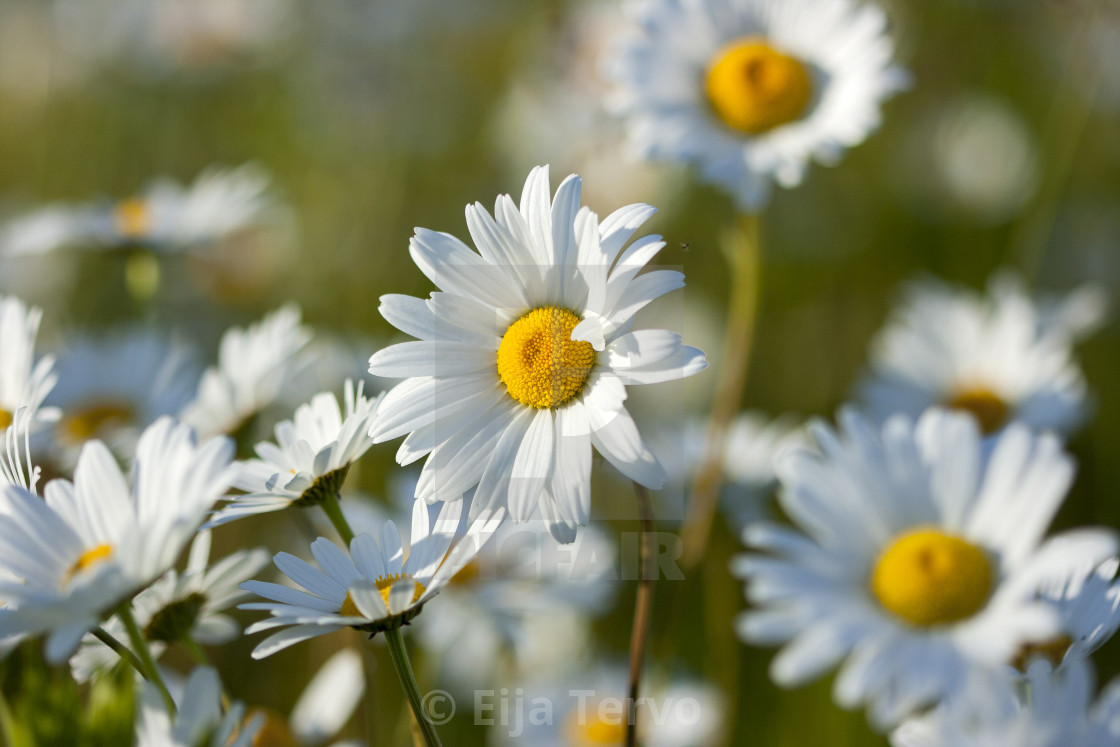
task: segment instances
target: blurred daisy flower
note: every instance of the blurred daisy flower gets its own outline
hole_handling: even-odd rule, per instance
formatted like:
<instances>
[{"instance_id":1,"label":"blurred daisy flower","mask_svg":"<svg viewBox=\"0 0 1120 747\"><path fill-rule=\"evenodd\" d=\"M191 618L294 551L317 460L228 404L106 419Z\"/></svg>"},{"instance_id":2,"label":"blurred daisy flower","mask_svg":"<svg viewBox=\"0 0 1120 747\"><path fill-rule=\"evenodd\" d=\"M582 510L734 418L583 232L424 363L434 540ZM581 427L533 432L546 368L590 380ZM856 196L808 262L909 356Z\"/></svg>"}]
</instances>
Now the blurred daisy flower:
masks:
<instances>
[{"instance_id":1,"label":"blurred daisy flower","mask_svg":"<svg viewBox=\"0 0 1120 747\"><path fill-rule=\"evenodd\" d=\"M408 434L396 456L402 465L427 456L417 487L419 500L456 500L473 487L475 510L507 507L515 521L526 521L539 511L559 540L569 542L589 519L592 446L627 477L647 487L660 488L667 475L643 442L625 405L627 385L660 383L690 376L707 366L702 351L683 345L679 334L666 330L631 331L637 312L656 298L683 286L683 274L666 269L638 274L664 245L659 236L645 236L622 248L655 210L643 204L624 207L602 221L580 203L580 179L569 175L551 200L547 166L532 170L518 207L508 195L497 197L494 219L479 202L466 208L467 224L479 254L451 235L419 228L411 243L412 258L440 290L426 300L400 295L382 296L380 311L391 324L420 340L391 346L371 356L370 374L407 379L386 394L371 433L377 443Z\"/></svg>"},{"instance_id":2,"label":"blurred daisy flower","mask_svg":"<svg viewBox=\"0 0 1120 747\"><path fill-rule=\"evenodd\" d=\"M495 747L529 744L539 747L623 747L626 743L627 709L627 672L623 666L603 666L596 668L586 667L576 674L521 683L515 703L522 711L502 710L503 717L490 732L489 744ZM640 744L650 747L711 747L723 743L726 708L722 694L710 684L687 679L653 678L639 708L637 733ZM533 718L532 708L543 708L547 702L551 718ZM479 702L485 706L492 705L483 693Z\"/></svg>"},{"instance_id":3,"label":"blurred daisy flower","mask_svg":"<svg viewBox=\"0 0 1120 747\"><path fill-rule=\"evenodd\" d=\"M385 522L378 541L368 534L360 534L350 542L349 554L322 536L310 545L321 570L287 553L278 553L273 559L278 569L304 590L267 582L246 581L241 588L272 601L245 603L238 608L270 611L272 617L249 626L246 634L290 626L269 636L252 651L253 658L260 659L302 641L349 627L373 634L406 624L421 612L423 605L444 587L477 553L504 517L502 512L484 513L461 536L459 530L463 501L445 502L436 518L431 521L426 503L414 501L411 538L407 554L394 522Z\"/></svg>"},{"instance_id":4,"label":"blurred daisy flower","mask_svg":"<svg viewBox=\"0 0 1120 747\"><path fill-rule=\"evenodd\" d=\"M891 64L893 44L887 33L888 18L878 6L846 0L694 0L647 0L635 6L639 31L622 42L606 71L619 88L610 105L626 118L631 142L643 158L697 163L705 179L728 189L741 209L753 212L765 207L773 181L787 188L799 185L811 158L834 165L846 149L859 144L880 124L880 104L907 85L908 74Z\"/></svg>"},{"instance_id":5,"label":"blurred daisy flower","mask_svg":"<svg viewBox=\"0 0 1120 747\"><path fill-rule=\"evenodd\" d=\"M54 358L47 355L36 360L34 350L35 342L43 312L35 307L29 307L19 299L11 296L0 296L0 434L12 425L17 410L22 407L29 407L28 418L32 427L42 421L55 419L55 411L40 409L46 396L56 384L57 374L53 372Z\"/></svg>"},{"instance_id":6,"label":"blurred daisy flower","mask_svg":"<svg viewBox=\"0 0 1120 747\"><path fill-rule=\"evenodd\" d=\"M210 566L211 533L204 531L198 533L191 546L186 567L182 573L172 569L136 596L132 601L134 618L142 630L153 657L158 658L169 644L182 641L191 646L197 644L214 645L229 642L241 633L240 625L223 612L250 595L238 586L257 574L268 564L268 553L261 548L237 551ZM86 682L93 673L117 665L120 656L91 634L87 634L70 662L72 672L79 682ZM124 623L114 615L102 624L104 630L119 641L128 636Z\"/></svg>"},{"instance_id":7,"label":"blurred daisy flower","mask_svg":"<svg viewBox=\"0 0 1120 747\"><path fill-rule=\"evenodd\" d=\"M293 358L312 337L311 330L300 323L301 313L297 306L289 304L273 312L257 323L245 328L232 328L223 335L219 346L218 364L207 369L202 375L195 398L180 413L183 421L195 427L204 437L221 433L233 434L264 408L275 400L292 371Z\"/></svg>"},{"instance_id":8,"label":"blurred daisy flower","mask_svg":"<svg viewBox=\"0 0 1120 747\"><path fill-rule=\"evenodd\" d=\"M1015 277L1002 272L992 278L986 296L961 287L931 282L914 283L892 319L874 341L870 373L860 387L860 398L869 414L880 421L897 412L915 417L929 406L939 405L973 414L986 436L996 432L1009 423L1018 420L1033 428L1070 433L1087 416L1088 398L1083 374L1071 355L1074 343L1100 325L1106 304L1101 293L1088 287L1060 298L1035 302Z\"/></svg>"},{"instance_id":9,"label":"blurred daisy flower","mask_svg":"<svg viewBox=\"0 0 1120 747\"><path fill-rule=\"evenodd\" d=\"M137 704L136 729L136 747L253 747L255 738L263 723L259 717L246 719L244 705L238 702L223 706L222 686L216 670L208 667L199 667L192 672L180 699L177 716L170 715L155 685L144 683L141 696Z\"/></svg>"},{"instance_id":10,"label":"blurred daisy flower","mask_svg":"<svg viewBox=\"0 0 1120 747\"><path fill-rule=\"evenodd\" d=\"M250 164L233 169L211 168L202 172L190 186L185 187L168 178L156 179L135 196L109 204L100 203L48 206L11 221L0 230L0 254L15 256L48 252L64 247L142 247L158 252L175 252L195 249L275 219L276 204L269 192L269 177L257 166Z\"/></svg>"},{"instance_id":11,"label":"blurred daisy flower","mask_svg":"<svg viewBox=\"0 0 1120 747\"><path fill-rule=\"evenodd\" d=\"M783 686L804 683L845 659L834 688L835 700L848 707L867 703L873 724L887 727L962 688L975 671L1005 667L1028 644L1053 640L1061 631L1058 609L1034 593L1044 575L1105 560L1116 553L1116 540L1110 532L1088 528L1040 543L1073 478L1073 464L1053 435L1034 436L1024 425L1009 425L986 450L971 417L933 409L914 424L902 415L891 419L878 431L854 412L843 412L839 434L820 423L812 430L820 448L788 451L778 462L781 507L802 531L765 523L747 527L745 541L771 554L740 556L735 572L747 581L747 597L758 607L740 618L739 633L747 641L768 644L790 642L771 663L771 676Z\"/></svg>"},{"instance_id":12,"label":"blurred daisy flower","mask_svg":"<svg viewBox=\"0 0 1120 747\"><path fill-rule=\"evenodd\" d=\"M1071 745L1082 747L1113 747L1120 743L1120 681L1110 685L1096 702L1092 703L1093 680L1091 668L1087 661L1079 660L1055 673L1047 662L1039 661L1031 666L1022 692L1030 695L1019 696L1009 687L992 686L990 682L976 682L930 713L906 722L891 734L891 747L1065 747Z\"/></svg>"},{"instance_id":13,"label":"blurred daisy flower","mask_svg":"<svg viewBox=\"0 0 1120 747\"><path fill-rule=\"evenodd\" d=\"M82 638L106 614L172 567L210 508L228 488L232 479L232 443L227 439L213 439L199 447L191 429L163 417L141 434L130 476L123 475L109 449L99 441L88 441L79 458L72 483L61 478L47 484L44 499L20 487L8 486L0 490L0 565L21 581L0 583L0 593L15 603L0 619L0 636L21 633L49 633L45 654L53 664L66 660Z\"/></svg>"},{"instance_id":14,"label":"blurred daisy flower","mask_svg":"<svg viewBox=\"0 0 1120 747\"><path fill-rule=\"evenodd\" d=\"M216 512L209 524L215 526L252 515L281 510L292 505L303 507L317 505L327 497L338 497L351 465L367 451L373 443L367 434L380 400L365 397L363 381L356 386L347 378L342 408L333 393L322 392L296 410L293 420L285 420L275 426L276 443L263 442L256 445L257 458L238 463L240 473L233 486L246 493L230 497L224 507Z\"/></svg>"},{"instance_id":15,"label":"blurred daisy flower","mask_svg":"<svg viewBox=\"0 0 1120 747\"><path fill-rule=\"evenodd\" d=\"M94 437L102 441L121 459L134 453L139 432L163 415L176 415L191 398L198 384L201 369L193 349L170 336L150 329L130 328L99 336L82 336L69 341L57 353L58 382L45 401L62 412L51 441L55 460L67 466L73 465L83 444Z\"/></svg>"}]
</instances>

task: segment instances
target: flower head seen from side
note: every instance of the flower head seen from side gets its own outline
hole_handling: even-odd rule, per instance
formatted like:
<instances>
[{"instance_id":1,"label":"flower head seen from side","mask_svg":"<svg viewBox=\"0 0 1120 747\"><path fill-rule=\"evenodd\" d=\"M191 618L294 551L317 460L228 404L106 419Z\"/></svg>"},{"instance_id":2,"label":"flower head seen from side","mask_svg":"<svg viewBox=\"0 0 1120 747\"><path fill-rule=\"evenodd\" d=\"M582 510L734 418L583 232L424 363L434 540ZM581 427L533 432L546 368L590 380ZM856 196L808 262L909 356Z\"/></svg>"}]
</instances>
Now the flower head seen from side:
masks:
<instances>
[{"instance_id":1,"label":"flower head seen from side","mask_svg":"<svg viewBox=\"0 0 1120 747\"><path fill-rule=\"evenodd\" d=\"M220 342L218 364L203 372L196 396L180 413L183 421L195 427L201 435L232 434L277 397L285 380L289 376L293 358L311 339L311 330L300 323L301 313L297 306L286 305L246 328L234 328L227 331Z\"/></svg>"},{"instance_id":2,"label":"flower head seen from side","mask_svg":"<svg viewBox=\"0 0 1120 747\"><path fill-rule=\"evenodd\" d=\"M44 253L71 246L87 248L112 248L141 246L157 252L175 252L189 250L221 240L238 232L270 221L276 208L268 192L269 178L258 166L246 165L235 169L212 168L203 171L191 185L185 187L168 178L156 179L134 196L108 204L96 203L46 206L16 219L0 229L0 253L12 256Z\"/></svg>"},{"instance_id":3,"label":"flower head seen from side","mask_svg":"<svg viewBox=\"0 0 1120 747\"><path fill-rule=\"evenodd\" d=\"M72 466L83 444L94 437L103 441L122 459L134 453L139 432L160 417L177 414L192 397L198 383L200 371L193 349L169 335L143 328L131 328L116 331L101 337L80 337L71 341L60 350L57 357L58 382L45 401L60 410L61 416L54 430L53 449L55 459L62 464Z\"/></svg>"},{"instance_id":4,"label":"flower head seen from side","mask_svg":"<svg viewBox=\"0 0 1120 747\"><path fill-rule=\"evenodd\" d=\"M657 236L644 236L623 248L654 209L641 204L622 208L602 221L580 203L580 179L569 175L551 199L547 167L538 167L528 176L519 207L508 195L498 196L493 217L478 203L466 208L467 223L478 253L450 235L418 228L410 249L419 268L441 289L426 300L400 295L383 296L380 311L390 323L420 340L390 346L370 358L372 375L408 378L385 395L371 434L377 443L408 434L396 457L402 465L427 456L417 487L419 500L455 500L475 487L474 510L507 507L516 522L539 516L549 522L558 539L570 540L589 517L592 446L627 477L654 489L664 484L665 473L642 440L625 406L626 386L670 381L694 374L707 366L702 351L683 345L679 334L666 330L631 330L638 311L656 298L683 285L683 274L668 269L639 273L664 245Z\"/></svg>"},{"instance_id":5,"label":"flower head seen from side","mask_svg":"<svg viewBox=\"0 0 1120 747\"><path fill-rule=\"evenodd\" d=\"M1033 662L1018 693L1007 683L994 683L989 680L974 681L955 696L927 714L907 721L890 735L892 747L1064 747L1071 744L1080 747L1113 747L1120 743L1120 682L1113 682L1094 703L1092 668L1088 661L1078 659L1057 671L1044 661Z\"/></svg>"},{"instance_id":6,"label":"flower head seen from side","mask_svg":"<svg viewBox=\"0 0 1120 747\"><path fill-rule=\"evenodd\" d=\"M783 686L806 682L843 660L833 691L837 702L848 707L867 703L872 723L884 728L960 689L976 671L1003 670L1027 644L1050 641L1060 633L1060 617L1054 606L1036 596L1043 575L1102 561L1116 553L1116 539L1109 531L1088 529L1065 533L1043 543L1042 538L1073 477L1073 464L1053 435L1034 436L1024 425L1011 425L986 449L971 417L933 409L914 424L902 415L891 419L878 431L856 413L843 412L839 434L820 424L813 431L820 450L792 450L778 460L781 506L802 531L758 523L743 532L746 542L769 552L739 557L735 571L747 581L748 598L757 606L740 620L739 634L752 643L789 643L772 662L771 676Z\"/></svg>"},{"instance_id":7,"label":"flower head seen from side","mask_svg":"<svg viewBox=\"0 0 1120 747\"><path fill-rule=\"evenodd\" d=\"M368 433L380 399L364 397L362 381L355 387L351 380L346 380L342 408L333 393L322 392L296 410L293 420L283 421L276 426L276 443L264 442L256 446L258 458L239 463L240 475L233 485L247 493L229 498L227 504L215 514L209 525L215 526L250 515L280 510L292 505L311 506L321 503L327 495L338 496L351 464L363 455L373 444Z\"/></svg>"},{"instance_id":8,"label":"flower head seen from side","mask_svg":"<svg viewBox=\"0 0 1120 747\"><path fill-rule=\"evenodd\" d=\"M272 617L249 626L247 634L283 627L287 628L272 634L253 650L253 658L261 659L296 643L348 627L374 634L407 624L440 589L474 557L505 516L501 510L484 514L472 522L464 534L459 533L462 501L446 502L432 521L426 502L414 501L411 541L406 555L397 526L390 521L383 525L379 540L368 534L358 534L350 544L348 553L326 538L319 537L310 547L320 569L285 552L274 557L277 568L303 590L268 582L246 581L241 588L271 601L242 604L241 609L268 610Z\"/></svg>"},{"instance_id":9,"label":"flower head seen from side","mask_svg":"<svg viewBox=\"0 0 1120 747\"><path fill-rule=\"evenodd\" d=\"M1020 282L1009 274L994 275L986 294L932 282L914 284L891 322L880 333L873 345L871 373L861 385L860 398L869 414L881 420L899 411L915 417L929 406L938 405L970 413L988 436L1014 420L1037 429L1069 433L1086 418L1088 395L1084 377L1072 354L1074 343L1101 322L1104 304L1100 292L1087 288L1056 300L1036 301L1030 298Z\"/></svg>"},{"instance_id":10,"label":"flower head seen from side","mask_svg":"<svg viewBox=\"0 0 1120 747\"><path fill-rule=\"evenodd\" d=\"M756 212L768 201L772 180L787 188L799 185L811 158L831 165L839 160L845 149L858 145L880 124L882 102L908 85L907 73L891 64L893 44L887 33L888 16L876 5L845 0L733 0L724 3L647 0L636 5L638 31L620 43L618 53L608 63L607 73L619 87L611 106L627 119L630 141L643 158L696 163L706 179L728 189L742 209Z\"/></svg>"},{"instance_id":11,"label":"flower head seen from side","mask_svg":"<svg viewBox=\"0 0 1120 747\"><path fill-rule=\"evenodd\" d=\"M0 565L20 582L0 582L0 594L14 602L14 608L0 618L0 636L17 633L49 633L46 651L48 660L59 663L71 654L83 634L93 628L105 614L171 568L208 511L232 483L232 442L222 437L198 446L192 429L162 417L141 435L130 475L124 476L108 449L99 441L88 442L78 460L73 483L60 479L47 483L44 499L13 485L0 490Z\"/></svg>"},{"instance_id":12,"label":"flower head seen from side","mask_svg":"<svg viewBox=\"0 0 1120 747\"><path fill-rule=\"evenodd\" d=\"M28 407L32 425L50 417L52 411L40 409L43 401L57 381L57 375L53 372L54 360L50 355L36 360L34 348L36 338L42 317L42 311L36 307L29 307L18 298L0 295L0 432L12 425L15 413L20 407Z\"/></svg>"},{"instance_id":13,"label":"flower head seen from side","mask_svg":"<svg viewBox=\"0 0 1120 747\"><path fill-rule=\"evenodd\" d=\"M187 682L178 706L178 714L171 717L155 685L145 683L137 705L136 728L136 747L252 747L255 738L263 725L263 719L258 716L246 719L245 706L238 701L223 707L222 685L216 671L209 667L199 667L192 672Z\"/></svg>"},{"instance_id":14,"label":"flower head seen from side","mask_svg":"<svg viewBox=\"0 0 1120 747\"><path fill-rule=\"evenodd\" d=\"M172 569L134 597L132 602L133 614L147 641L153 657L158 658L169 644L188 640L192 643L211 645L225 643L237 637L242 632L237 622L224 611L251 595L239 588L240 584L258 574L268 564L269 558L265 549L239 550L210 565L211 532L203 531L198 533L191 545L186 566L182 572ZM95 672L107 669L119 663L119 656L91 634L87 634L70 662L72 672L79 682L84 682ZM119 641L128 636L125 625L116 615L102 623L103 629Z\"/></svg>"}]
</instances>

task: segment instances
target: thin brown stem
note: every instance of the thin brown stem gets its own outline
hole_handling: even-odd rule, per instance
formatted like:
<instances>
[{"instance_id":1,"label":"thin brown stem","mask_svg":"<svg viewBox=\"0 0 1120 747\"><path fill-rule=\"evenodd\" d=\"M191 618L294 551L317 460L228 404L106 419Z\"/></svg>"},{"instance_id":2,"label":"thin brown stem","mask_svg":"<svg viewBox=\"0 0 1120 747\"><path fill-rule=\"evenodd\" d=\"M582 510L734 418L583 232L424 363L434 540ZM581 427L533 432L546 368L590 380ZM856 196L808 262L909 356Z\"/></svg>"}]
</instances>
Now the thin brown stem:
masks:
<instances>
[{"instance_id":1,"label":"thin brown stem","mask_svg":"<svg viewBox=\"0 0 1120 747\"><path fill-rule=\"evenodd\" d=\"M681 562L684 573L696 567L704 556L724 474L723 459L727 432L739 409L750 363L758 304L761 255L759 219L757 215L741 215L738 224L738 230L728 236L725 247L732 274L723 356L709 420L704 456L693 481L688 520L682 530L683 553Z\"/></svg>"},{"instance_id":2,"label":"thin brown stem","mask_svg":"<svg viewBox=\"0 0 1120 747\"><path fill-rule=\"evenodd\" d=\"M626 741L627 747L635 747L637 743L637 710L641 679L652 611L653 583L656 573L655 559L651 544L653 540L654 520L649 491L636 482L634 484L641 527L640 546L640 572L630 646L628 714Z\"/></svg>"}]
</instances>

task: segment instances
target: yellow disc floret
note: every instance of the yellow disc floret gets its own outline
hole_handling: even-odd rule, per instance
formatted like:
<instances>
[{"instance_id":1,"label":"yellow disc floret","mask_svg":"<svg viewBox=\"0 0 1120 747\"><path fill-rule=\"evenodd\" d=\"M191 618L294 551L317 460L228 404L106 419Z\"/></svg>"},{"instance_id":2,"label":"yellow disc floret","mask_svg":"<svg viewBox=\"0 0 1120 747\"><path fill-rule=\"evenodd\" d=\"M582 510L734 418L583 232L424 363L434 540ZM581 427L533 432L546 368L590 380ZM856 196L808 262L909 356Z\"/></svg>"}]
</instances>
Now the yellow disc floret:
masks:
<instances>
[{"instance_id":1,"label":"yellow disc floret","mask_svg":"<svg viewBox=\"0 0 1120 747\"><path fill-rule=\"evenodd\" d=\"M13 419L12 413L0 407L0 429L6 428L12 425Z\"/></svg>"},{"instance_id":2,"label":"yellow disc floret","mask_svg":"<svg viewBox=\"0 0 1120 747\"><path fill-rule=\"evenodd\" d=\"M585 713L581 710L573 711L566 725L565 734L568 744L574 747L599 747L608 745L621 747L626 741L626 715L618 715L615 719L605 720L593 711Z\"/></svg>"},{"instance_id":3,"label":"yellow disc floret","mask_svg":"<svg viewBox=\"0 0 1120 747\"><path fill-rule=\"evenodd\" d=\"M108 558L112 555L113 549L111 545L107 544L101 544L82 553L81 555L70 568L67 572L65 578L67 581L77 573L86 569L99 562Z\"/></svg>"},{"instance_id":4,"label":"yellow disc floret","mask_svg":"<svg viewBox=\"0 0 1120 747\"><path fill-rule=\"evenodd\" d=\"M950 408L970 413L977 421L981 430L985 435L989 435L999 430L1006 422L1010 413L1010 407L1004 400L989 389L982 387L975 387L962 389L950 397L945 404Z\"/></svg>"},{"instance_id":5,"label":"yellow disc floret","mask_svg":"<svg viewBox=\"0 0 1120 747\"><path fill-rule=\"evenodd\" d=\"M145 235L151 227L151 216L147 202L141 198L129 198L118 203L113 211L113 219L117 230L120 235L129 239L136 239Z\"/></svg>"},{"instance_id":6,"label":"yellow disc floret","mask_svg":"<svg viewBox=\"0 0 1120 747\"><path fill-rule=\"evenodd\" d=\"M387 609L389 605L389 598L391 587L398 581L411 577L406 574L394 574L377 578L375 582ZM364 617L348 592L341 606L339 614L345 616ZM416 582L413 596L409 604L415 604L427 589L423 584Z\"/></svg>"},{"instance_id":7,"label":"yellow disc floret","mask_svg":"<svg viewBox=\"0 0 1120 747\"><path fill-rule=\"evenodd\" d=\"M915 625L924 627L951 623L971 617L983 607L989 596L992 585L992 568L988 557L983 550L960 538L934 528L920 528L899 536L882 553L874 567L870 584L874 595L887 610Z\"/></svg>"},{"instance_id":8,"label":"yellow disc floret","mask_svg":"<svg viewBox=\"0 0 1120 747\"><path fill-rule=\"evenodd\" d=\"M798 119L804 114L810 101L812 89L809 70L801 61L775 49L758 36L738 40L723 48L714 58L707 72L705 88L709 100L718 117L728 126L751 135L757 135Z\"/></svg>"},{"instance_id":9,"label":"yellow disc floret","mask_svg":"<svg viewBox=\"0 0 1120 747\"><path fill-rule=\"evenodd\" d=\"M571 332L580 322L580 318L567 309L556 307L541 307L533 310L510 325L502 339L497 354L498 375L511 397L523 404L540 409L556 407L564 404L579 394L588 379L597 355L589 342L571 340Z\"/></svg>"},{"instance_id":10,"label":"yellow disc floret","mask_svg":"<svg viewBox=\"0 0 1120 747\"><path fill-rule=\"evenodd\" d=\"M132 407L123 403L106 401L104 402L94 402L65 416L61 424L61 433L70 441L78 444L102 434L106 430L133 422L135 417Z\"/></svg>"}]
</instances>

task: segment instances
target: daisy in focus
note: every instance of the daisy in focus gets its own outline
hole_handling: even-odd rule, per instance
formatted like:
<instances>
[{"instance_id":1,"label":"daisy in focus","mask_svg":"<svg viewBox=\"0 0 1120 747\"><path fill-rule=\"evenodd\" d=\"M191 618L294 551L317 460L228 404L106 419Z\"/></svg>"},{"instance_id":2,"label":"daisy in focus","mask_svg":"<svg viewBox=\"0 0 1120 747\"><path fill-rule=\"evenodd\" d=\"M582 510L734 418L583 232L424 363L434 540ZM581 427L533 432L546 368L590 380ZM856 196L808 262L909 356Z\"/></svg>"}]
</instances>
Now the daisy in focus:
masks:
<instances>
[{"instance_id":1,"label":"daisy in focus","mask_svg":"<svg viewBox=\"0 0 1120 747\"><path fill-rule=\"evenodd\" d=\"M40 409L43 401L57 381L57 375L53 372L54 360L50 355L36 360L34 350L35 342L43 312L36 307L28 307L20 299L10 296L0 296L0 434L12 425L17 411L22 407L29 407L28 417L31 423L36 424L40 421L54 419L52 411Z\"/></svg>"},{"instance_id":2,"label":"daisy in focus","mask_svg":"<svg viewBox=\"0 0 1120 747\"><path fill-rule=\"evenodd\" d=\"M216 512L209 525L217 526L246 516L280 510L292 505L304 507L316 505L328 498L339 496L351 464L363 455L373 443L368 434L380 400L364 397L362 381L356 386L348 379L345 384L342 408L333 393L322 392L296 410L293 420L280 422L275 429L277 443L263 442L256 445L258 458L239 463L240 475L233 485L247 494L230 497L224 508Z\"/></svg>"},{"instance_id":3,"label":"daisy in focus","mask_svg":"<svg viewBox=\"0 0 1120 747\"><path fill-rule=\"evenodd\" d=\"M0 254L12 255L39 254L73 246L81 248L111 248L141 246L156 252L175 252L194 249L272 220L273 200L268 193L269 179L259 167L250 164L234 169L211 168L202 172L191 185L185 187L168 178L155 180L134 196L109 204L50 205L13 220L0 230Z\"/></svg>"},{"instance_id":4,"label":"daisy in focus","mask_svg":"<svg viewBox=\"0 0 1120 747\"><path fill-rule=\"evenodd\" d=\"M240 584L256 575L268 564L269 557L265 549L239 550L210 566L211 533L206 530L198 533L191 545L186 566L182 574L173 568L132 599L134 618L143 631L153 657L158 658L169 644L182 641L189 646L222 644L234 639L242 632L238 622L223 612L248 597L248 593L239 588ZM82 640L80 648L70 661L72 672L79 682L86 682L93 673L116 665L120 659L119 655L88 633ZM105 631L118 640L127 638L125 624L114 615L102 624Z\"/></svg>"},{"instance_id":5,"label":"daisy in focus","mask_svg":"<svg viewBox=\"0 0 1120 747\"><path fill-rule=\"evenodd\" d=\"M707 1L647 0L635 6L639 31L622 42L606 71L619 88L610 105L627 120L630 141L643 158L696 163L706 179L730 191L741 209L755 213L767 203L773 181L786 188L799 185L811 158L832 165L879 126L881 102L907 86L907 73L891 64L893 44L887 33L888 18L878 6L844 0L733 0L721 3Z\"/></svg>"},{"instance_id":6,"label":"daisy in focus","mask_svg":"<svg viewBox=\"0 0 1120 747\"><path fill-rule=\"evenodd\" d=\"M44 499L18 486L0 488L0 567L20 581L0 581L0 594L15 606L0 617L0 637L20 633L48 633L46 656L54 664L65 660L102 617L172 567L209 510L231 484L233 444L223 437L198 445L191 429L163 417L141 434L130 475L123 475L109 449L98 440L87 443L78 459L73 483L60 479L47 483Z\"/></svg>"},{"instance_id":7,"label":"daisy in focus","mask_svg":"<svg viewBox=\"0 0 1120 747\"><path fill-rule=\"evenodd\" d=\"M238 608L269 611L272 617L249 626L246 634L286 627L265 639L251 653L258 660L302 641L349 627L373 634L401 627L421 612L423 605L443 588L473 558L504 518L503 512L483 513L462 535L459 530L463 501L446 502L433 520L424 501L414 501L410 547L405 550L399 530L392 521L385 522L378 540L368 534L359 534L351 541L348 553L322 536L310 545L319 568L283 551L273 558L277 568L302 589L267 582L246 581L241 588L272 601L245 603Z\"/></svg>"},{"instance_id":8,"label":"daisy in focus","mask_svg":"<svg viewBox=\"0 0 1120 747\"><path fill-rule=\"evenodd\" d=\"M861 385L860 398L869 414L880 421L899 411L915 418L929 406L937 405L970 413L987 436L1016 420L1035 429L1069 433L1082 423L1088 412L1087 385L1072 353L1074 343L1097 327L1103 318L1105 303L1099 292L1091 289L1078 290L1061 299L1031 300L1020 282L1011 275L1001 273L993 277L984 296L965 288L929 282L912 285L902 305L873 343L871 373Z\"/></svg>"},{"instance_id":9,"label":"daisy in focus","mask_svg":"<svg viewBox=\"0 0 1120 747\"><path fill-rule=\"evenodd\" d=\"M276 399L284 384L292 374L293 357L311 340L311 330L301 324L301 312L295 305L286 305L246 328L232 328L223 335L219 346L218 364L207 369L203 374L194 398L180 414L183 421L195 427L203 437L221 434L233 434Z\"/></svg>"},{"instance_id":10,"label":"daisy in focus","mask_svg":"<svg viewBox=\"0 0 1120 747\"><path fill-rule=\"evenodd\" d=\"M645 205L626 206L602 220L580 204L580 179L569 175L551 199L547 167L538 167L528 176L519 206L507 195L497 197L494 218L478 203L466 207L467 225L479 253L450 235L419 228L411 242L411 254L420 269L441 289L426 300L400 295L382 296L380 312L393 326L420 339L384 348L370 358L370 374L408 378L385 395L371 433L376 443L407 435L396 456L402 466L427 456L417 487L417 498L428 501L455 500L474 487L474 511L508 508L514 521L526 521L539 512L559 540L570 543L589 517L592 446L629 479L656 490L666 481L665 472L642 440L625 406L626 386L670 381L697 373L707 365L702 351L683 345L679 334L666 330L632 330L637 312L656 298L683 286L683 274L666 269L638 274L664 245L659 236L644 236L623 249L654 209Z\"/></svg>"},{"instance_id":11,"label":"daisy in focus","mask_svg":"<svg viewBox=\"0 0 1120 747\"><path fill-rule=\"evenodd\" d=\"M1089 529L1068 532L1043 543L1043 535L1062 502L1074 474L1073 464L1054 435L1035 436L1023 425L1010 425L986 449L971 417L933 409L914 424L902 415L891 419L879 431L853 412L843 412L839 434L819 423L813 430L819 450L792 450L778 460L782 509L802 531L760 523L744 531L745 541L769 554L741 556L734 566L756 608L739 619L739 634L747 641L762 644L788 643L771 664L772 679L785 687L805 683L842 661L833 697L845 708L867 703L872 724L883 728L960 690L978 672L1004 669L1028 645L1051 641L1062 632L1059 611L1035 593L1041 579L1103 561L1116 553L1116 539L1109 531Z\"/></svg>"},{"instance_id":12,"label":"daisy in focus","mask_svg":"<svg viewBox=\"0 0 1120 747\"><path fill-rule=\"evenodd\" d=\"M57 354L58 382L45 401L62 412L52 442L55 461L68 466L73 465L83 444L94 437L105 442L118 457L125 458L134 453L139 432L162 416L175 416L192 397L199 380L200 368L192 348L168 335L142 328L131 328L96 337L79 337L69 342Z\"/></svg>"},{"instance_id":13,"label":"daisy in focus","mask_svg":"<svg viewBox=\"0 0 1120 747\"><path fill-rule=\"evenodd\" d=\"M1120 743L1120 681L1110 684L1096 701L1092 702L1093 679L1091 666L1084 659L1078 661L1058 672L1053 671L1047 662L1039 661L1030 667L1021 696L1008 686L975 683L950 701L926 715L908 721L892 733L890 739L893 747L1067 747L1113 747Z\"/></svg>"}]
</instances>

